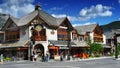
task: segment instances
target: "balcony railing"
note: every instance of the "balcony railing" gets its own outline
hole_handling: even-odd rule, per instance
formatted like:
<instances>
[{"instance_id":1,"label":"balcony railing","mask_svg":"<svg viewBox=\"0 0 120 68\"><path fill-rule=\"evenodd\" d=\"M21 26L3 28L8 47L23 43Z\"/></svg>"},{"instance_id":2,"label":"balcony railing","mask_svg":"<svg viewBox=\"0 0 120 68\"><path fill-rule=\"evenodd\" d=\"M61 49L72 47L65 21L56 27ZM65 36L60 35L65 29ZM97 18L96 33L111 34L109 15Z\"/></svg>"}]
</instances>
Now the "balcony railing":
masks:
<instances>
[{"instance_id":1,"label":"balcony railing","mask_svg":"<svg viewBox=\"0 0 120 68\"><path fill-rule=\"evenodd\" d=\"M46 36L32 36L32 38L36 41L46 41Z\"/></svg>"},{"instance_id":2,"label":"balcony railing","mask_svg":"<svg viewBox=\"0 0 120 68\"><path fill-rule=\"evenodd\" d=\"M102 33L101 35L99 34L94 34L94 37L101 38L103 38Z\"/></svg>"}]
</instances>

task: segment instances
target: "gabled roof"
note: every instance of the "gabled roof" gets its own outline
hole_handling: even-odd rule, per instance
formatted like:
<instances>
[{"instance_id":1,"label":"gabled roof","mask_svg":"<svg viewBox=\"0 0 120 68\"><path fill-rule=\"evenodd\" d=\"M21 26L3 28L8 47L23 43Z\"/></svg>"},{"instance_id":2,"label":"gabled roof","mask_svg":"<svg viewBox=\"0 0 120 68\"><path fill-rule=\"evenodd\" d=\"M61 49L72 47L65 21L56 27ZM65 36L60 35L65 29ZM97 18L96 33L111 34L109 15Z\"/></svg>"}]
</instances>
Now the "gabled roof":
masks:
<instances>
[{"instance_id":1,"label":"gabled roof","mask_svg":"<svg viewBox=\"0 0 120 68\"><path fill-rule=\"evenodd\" d=\"M9 17L9 15L7 14L0 14L0 31L4 25Z\"/></svg>"},{"instance_id":2,"label":"gabled roof","mask_svg":"<svg viewBox=\"0 0 120 68\"><path fill-rule=\"evenodd\" d=\"M41 10L37 10L39 11L39 17L41 17L47 24L51 25L58 26L57 21L57 19L49 14Z\"/></svg>"},{"instance_id":3,"label":"gabled roof","mask_svg":"<svg viewBox=\"0 0 120 68\"><path fill-rule=\"evenodd\" d=\"M114 33L119 34L120 34L120 29L114 29L108 32L104 33L106 37L106 39L112 39L114 35Z\"/></svg>"},{"instance_id":4,"label":"gabled roof","mask_svg":"<svg viewBox=\"0 0 120 68\"><path fill-rule=\"evenodd\" d=\"M19 19L9 15L9 16L4 23L4 24L1 29L1 30L5 30L11 23L11 22L14 23L17 27L17 21L18 23Z\"/></svg>"},{"instance_id":5,"label":"gabled roof","mask_svg":"<svg viewBox=\"0 0 120 68\"><path fill-rule=\"evenodd\" d=\"M57 24L60 25L66 18L67 17L63 17L61 18L56 18L57 20Z\"/></svg>"},{"instance_id":6,"label":"gabled roof","mask_svg":"<svg viewBox=\"0 0 120 68\"><path fill-rule=\"evenodd\" d=\"M39 11L34 11L30 13L29 14L24 16L25 17L19 18L21 19L17 22L19 23L15 23L19 26L22 26L27 24L33 19L37 16L38 12Z\"/></svg>"},{"instance_id":7,"label":"gabled roof","mask_svg":"<svg viewBox=\"0 0 120 68\"><path fill-rule=\"evenodd\" d=\"M15 24L17 24L20 19L19 18L11 17L13 16L10 17Z\"/></svg>"},{"instance_id":8,"label":"gabled roof","mask_svg":"<svg viewBox=\"0 0 120 68\"><path fill-rule=\"evenodd\" d=\"M42 10L34 10L34 11L23 17L18 21L17 25L20 26L25 25L29 23L31 21L37 16L38 16L49 25L59 26L60 23L62 23L63 19L64 21L66 17L60 18L56 18L47 13Z\"/></svg>"},{"instance_id":9,"label":"gabled roof","mask_svg":"<svg viewBox=\"0 0 120 68\"><path fill-rule=\"evenodd\" d=\"M80 34L85 34L87 32L93 32L93 31L97 25L98 24L91 24L89 25L77 26L75 28L78 32Z\"/></svg>"},{"instance_id":10,"label":"gabled roof","mask_svg":"<svg viewBox=\"0 0 120 68\"><path fill-rule=\"evenodd\" d=\"M66 17L58 18L56 18L49 14L40 9L39 10L40 6L38 5L36 6L34 11L24 16L23 17L18 19L19 18L15 18L11 16L8 17L18 26L23 26L28 24L32 21L37 17L40 17L38 18L42 19L42 21L43 21L50 26L58 26L62 23L63 23L64 20L68 20L67 19ZM4 24L6 23L5 21ZM6 20L7 20L7 19L6 18ZM1 28L2 28L2 27L1 26Z\"/></svg>"}]
</instances>

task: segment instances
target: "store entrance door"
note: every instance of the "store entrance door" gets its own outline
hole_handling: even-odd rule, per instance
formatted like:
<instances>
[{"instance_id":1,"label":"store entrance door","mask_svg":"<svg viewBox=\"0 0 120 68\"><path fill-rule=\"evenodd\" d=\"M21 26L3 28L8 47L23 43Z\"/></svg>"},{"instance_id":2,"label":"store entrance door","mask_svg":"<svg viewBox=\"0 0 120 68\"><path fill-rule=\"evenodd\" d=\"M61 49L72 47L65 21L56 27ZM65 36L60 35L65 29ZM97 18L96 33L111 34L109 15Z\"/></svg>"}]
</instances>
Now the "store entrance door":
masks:
<instances>
[{"instance_id":1,"label":"store entrance door","mask_svg":"<svg viewBox=\"0 0 120 68\"><path fill-rule=\"evenodd\" d=\"M42 44L37 44L36 46L35 44L34 50L34 54L37 54L37 59L38 61L42 61L44 57L44 48Z\"/></svg>"}]
</instances>

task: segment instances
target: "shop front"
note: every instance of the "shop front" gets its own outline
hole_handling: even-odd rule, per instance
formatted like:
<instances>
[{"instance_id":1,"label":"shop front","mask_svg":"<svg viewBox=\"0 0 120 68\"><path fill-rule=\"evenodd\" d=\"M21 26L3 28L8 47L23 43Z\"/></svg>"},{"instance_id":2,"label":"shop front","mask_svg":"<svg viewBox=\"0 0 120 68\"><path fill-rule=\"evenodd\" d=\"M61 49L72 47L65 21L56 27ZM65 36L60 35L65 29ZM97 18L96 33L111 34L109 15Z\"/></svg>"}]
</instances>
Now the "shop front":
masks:
<instances>
[{"instance_id":1,"label":"shop front","mask_svg":"<svg viewBox=\"0 0 120 68\"><path fill-rule=\"evenodd\" d=\"M72 51L71 52L73 56L73 58L84 58L84 59L89 57L88 54L88 52L86 48L80 47L76 47L78 48L74 47L70 49L72 49Z\"/></svg>"},{"instance_id":2,"label":"shop front","mask_svg":"<svg viewBox=\"0 0 120 68\"><path fill-rule=\"evenodd\" d=\"M84 58L84 59L89 57L89 55L88 51L89 47L71 47L71 53L74 59L75 58L82 58L80 59Z\"/></svg>"},{"instance_id":3,"label":"shop front","mask_svg":"<svg viewBox=\"0 0 120 68\"><path fill-rule=\"evenodd\" d=\"M0 54L3 54L3 60L6 61L17 61L24 60L28 60L28 47L11 47L9 48L4 48L0 49Z\"/></svg>"},{"instance_id":4,"label":"shop front","mask_svg":"<svg viewBox=\"0 0 120 68\"><path fill-rule=\"evenodd\" d=\"M48 46L49 51L50 55L50 59L58 59L59 55L59 48L61 47L57 46Z\"/></svg>"}]
</instances>

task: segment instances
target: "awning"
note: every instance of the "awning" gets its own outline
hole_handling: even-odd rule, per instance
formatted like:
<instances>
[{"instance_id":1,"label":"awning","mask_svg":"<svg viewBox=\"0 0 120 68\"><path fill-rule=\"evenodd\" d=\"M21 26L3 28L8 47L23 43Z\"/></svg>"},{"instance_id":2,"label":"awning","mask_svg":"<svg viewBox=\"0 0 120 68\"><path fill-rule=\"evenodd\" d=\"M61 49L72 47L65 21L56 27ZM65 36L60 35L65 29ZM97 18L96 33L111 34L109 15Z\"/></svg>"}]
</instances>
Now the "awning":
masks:
<instances>
[{"instance_id":1,"label":"awning","mask_svg":"<svg viewBox=\"0 0 120 68\"><path fill-rule=\"evenodd\" d=\"M28 47L27 44L28 46L28 41L24 41L24 42L17 41L17 42L8 43L0 44L0 48L8 48L21 47Z\"/></svg>"},{"instance_id":2,"label":"awning","mask_svg":"<svg viewBox=\"0 0 120 68\"><path fill-rule=\"evenodd\" d=\"M91 46L85 45L87 46L78 45L74 45L70 47L82 47L89 48Z\"/></svg>"},{"instance_id":3,"label":"awning","mask_svg":"<svg viewBox=\"0 0 120 68\"><path fill-rule=\"evenodd\" d=\"M60 49L69 49L69 48L65 46L61 46Z\"/></svg>"},{"instance_id":4,"label":"awning","mask_svg":"<svg viewBox=\"0 0 120 68\"><path fill-rule=\"evenodd\" d=\"M68 41L59 41L49 40L49 43L55 46L68 46ZM73 42L69 42L70 47L72 45L77 45Z\"/></svg>"},{"instance_id":5,"label":"awning","mask_svg":"<svg viewBox=\"0 0 120 68\"><path fill-rule=\"evenodd\" d=\"M103 48L111 48L111 46L103 46Z\"/></svg>"},{"instance_id":6,"label":"awning","mask_svg":"<svg viewBox=\"0 0 120 68\"><path fill-rule=\"evenodd\" d=\"M59 49L59 47L55 46L50 46L47 48L52 49Z\"/></svg>"},{"instance_id":7,"label":"awning","mask_svg":"<svg viewBox=\"0 0 120 68\"><path fill-rule=\"evenodd\" d=\"M74 43L77 45L71 45L71 47L89 47L89 45L84 41L77 41L79 42L74 41Z\"/></svg>"}]
</instances>

